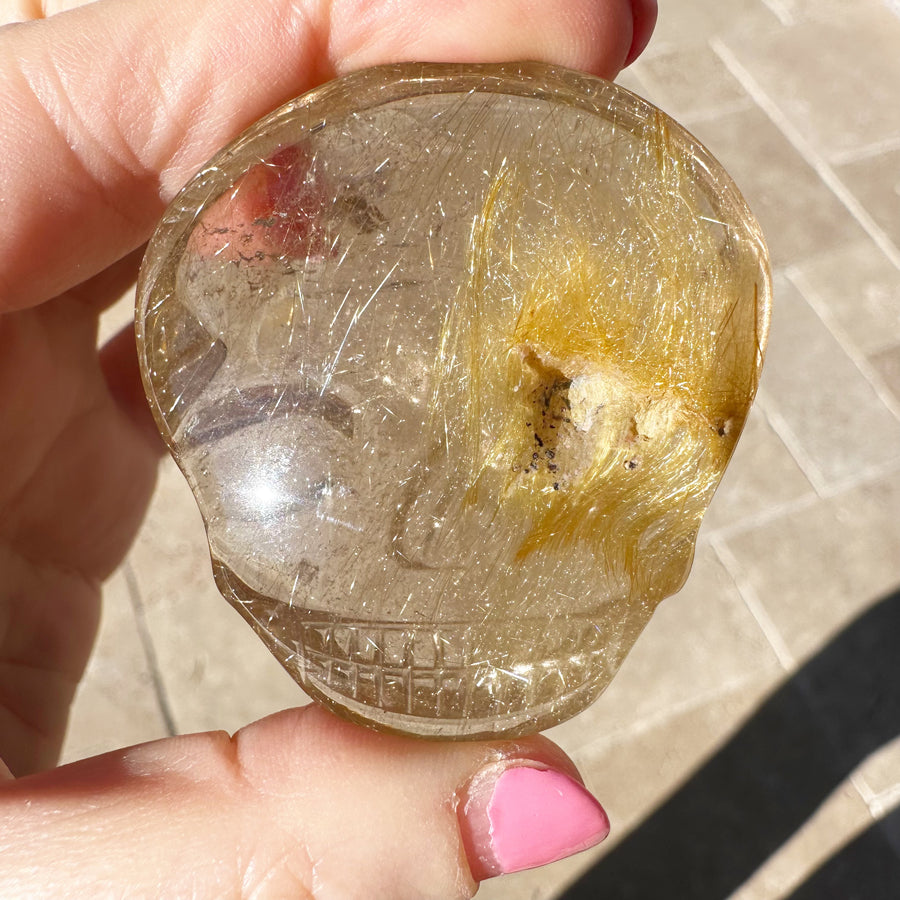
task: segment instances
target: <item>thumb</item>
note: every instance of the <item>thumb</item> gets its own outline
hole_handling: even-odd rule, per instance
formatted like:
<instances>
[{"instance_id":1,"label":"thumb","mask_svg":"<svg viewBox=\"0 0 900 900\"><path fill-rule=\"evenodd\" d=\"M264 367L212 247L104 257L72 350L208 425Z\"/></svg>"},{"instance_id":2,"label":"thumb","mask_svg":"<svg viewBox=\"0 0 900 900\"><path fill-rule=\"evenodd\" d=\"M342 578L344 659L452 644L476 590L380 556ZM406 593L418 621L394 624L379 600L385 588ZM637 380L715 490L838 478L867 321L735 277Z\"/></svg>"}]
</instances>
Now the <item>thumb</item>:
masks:
<instances>
[{"instance_id":1,"label":"thumb","mask_svg":"<svg viewBox=\"0 0 900 900\"><path fill-rule=\"evenodd\" d=\"M4 177L2 203L8 225L0 246L0 310L31 306L82 282L146 241L169 199L206 159L259 116L336 74L379 63L406 60L497 61L515 59L542 59L612 77L623 66L631 43L647 30L629 0L513 0L441 2L437 0L270 0L254 3L238 0L101 0L24 27L15 25L0 32L0 92L6 113L0 119L0 161Z\"/></svg>"},{"instance_id":2,"label":"thumb","mask_svg":"<svg viewBox=\"0 0 900 900\"><path fill-rule=\"evenodd\" d=\"M337 719L314 705L281 713L248 726L231 738L220 732L178 737L107 754L38 775L0 783L0 895L56 897L112 896L289 897L443 900L471 897L483 878L552 861L598 843L609 832L607 816L582 785L572 763L550 742L540 736L513 742L440 744L378 734Z\"/></svg>"}]
</instances>

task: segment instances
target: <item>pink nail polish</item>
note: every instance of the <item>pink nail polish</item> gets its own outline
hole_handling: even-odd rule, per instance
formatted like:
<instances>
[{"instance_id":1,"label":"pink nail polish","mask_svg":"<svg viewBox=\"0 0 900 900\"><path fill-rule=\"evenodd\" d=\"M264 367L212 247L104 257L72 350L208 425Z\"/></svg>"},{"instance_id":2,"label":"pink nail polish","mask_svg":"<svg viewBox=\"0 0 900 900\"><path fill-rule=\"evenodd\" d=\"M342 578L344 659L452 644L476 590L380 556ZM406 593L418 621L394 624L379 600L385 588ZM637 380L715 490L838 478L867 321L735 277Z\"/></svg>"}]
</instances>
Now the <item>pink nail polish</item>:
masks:
<instances>
[{"instance_id":1,"label":"pink nail polish","mask_svg":"<svg viewBox=\"0 0 900 900\"><path fill-rule=\"evenodd\" d=\"M473 874L478 880L500 874L506 874L550 863L586 849L602 841L609 833L609 822L605 812L595 798L578 782L556 770L519 765L507 768L497 777L486 803L481 789L476 792L466 811Z\"/></svg>"}]
</instances>

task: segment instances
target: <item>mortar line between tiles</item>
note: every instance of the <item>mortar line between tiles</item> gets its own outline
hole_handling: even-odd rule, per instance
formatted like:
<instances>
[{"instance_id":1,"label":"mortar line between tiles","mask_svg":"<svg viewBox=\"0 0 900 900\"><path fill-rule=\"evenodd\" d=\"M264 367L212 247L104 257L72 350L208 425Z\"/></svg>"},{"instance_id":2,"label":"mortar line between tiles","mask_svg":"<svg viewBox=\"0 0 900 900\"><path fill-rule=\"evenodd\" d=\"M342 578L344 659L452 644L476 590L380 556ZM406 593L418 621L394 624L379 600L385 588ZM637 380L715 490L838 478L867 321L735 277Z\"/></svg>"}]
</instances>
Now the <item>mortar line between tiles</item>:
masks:
<instances>
[{"instance_id":1,"label":"mortar line between tiles","mask_svg":"<svg viewBox=\"0 0 900 900\"><path fill-rule=\"evenodd\" d=\"M880 821L900 807L900 785L895 785L874 795L872 803L869 808L874 820ZM893 829L888 829L884 833L887 842L897 856L900 857L900 839L896 835Z\"/></svg>"},{"instance_id":2,"label":"mortar line between tiles","mask_svg":"<svg viewBox=\"0 0 900 900\"><path fill-rule=\"evenodd\" d=\"M776 16L783 27L792 27L795 23L794 19L789 10L785 6L782 0L762 0L763 4Z\"/></svg>"},{"instance_id":3,"label":"mortar line between tiles","mask_svg":"<svg viewBox=\"0 0 900 900\"><path fill-rule=\"evenodd\" d=\"M862 800L866 805L874 820L880 817L876 814L877 801L877 795L871 788L859 771L854 771L849 776L847 780L857 792Z\"/></svg>"},{"instance_id":4,"label":"mortar line between tiles","mask_svg":"<svg viewBox=\"0 0 900 900\"><path fill-rule=\"evenodd\" d=\"M869 807L874 819L879 820L899 806L900 806L900 785L894 785L878 793L874 793L869 789L872 798Z\"/></svg>"},{"instance_id":5,"label":"mortar line between tiles","mask_svg":"<svg viewBox=\"0 0 900 900\"><path fill-rule=\"evenodd\" d=\"M796 498L776 505L747 516L735 522L715 528L711 528L700 536L708 543L715 539L727 540L764 526L782 517L803 511L819 503L823 498L813 491Z\"/></svg>"},{"instance_id":6,"label":"mortar line between tiles","mask_svg":"<svg viewBox=\"0 0 900 900\"><path fill-rule=\"evenodd\" d=\"M683 123L692 129L703 123L716 120L721 117L753 109L756 104L748 95L731 101L727 101L718 106L714 106L698 113L692 113Z\"/></svg>"},{"instance_id":7,"label":"mortar line between tiles","mask_svg":"<svg viewBox=\"0 0 900 900\"><path fill-rule=\"evenodd\" d=\"M172 709L161 674L153 641L147 621L144 607L136 577L130 562L126 560L122 568L140 639L150 673L155 695L167 734L171 737L178 734Z\"/></svg>"},{"instance_id":8,"label":"mortar line between tiles","mask_svg":"<svg viewBox=\"0 0 900 900\"><path fill-rule=\"evenodd\" d=\"M874 483L884 478L893 476L900 473L900 455L896 460L860 469L855 476L842 479L828 486L822 495L821 499L830 500L848 491Z\"/></svg>"},{"instance_id":9,"label":"mortar line between tiles","mask_svg":"<svg viewBox=\"0 0 900 900\"><path fill-rule=\"evenodd\" d=\"M758 680L760 672L756 671L720 684L704 692L692 694L680 702L671 704L645 716L631 720L626 725L604 732L602 736L579 746L572 751L577 756L597 754L612 746L624 737L635 737L650 731L674 717L688 713L728 694L738 692L744 687ZM741 727L739 722L734 728Z\"/></svg>"},{"instance_id":10,"label":"mortar line between tiles","mask_svg":"<svg viewBox=\"0 0 900 900\"><path fill-rule=\"evenodd\" d=\"M864 144L835 154L831 159L831 166L842 166L867 161L879 155L900 149L900 137L892 137L868 144Z\"/></svg>"},{"instance_id":11,"label":"mortar line between tiles","mask_svg":"<svg viewBox=\"0 0 900 900\"><path fill-rule=\"evenodd\" d=\"M830 500L845 492L872 484L885 478L900 474L900 456L896 461L862 469L853 479L846 479L827 485L820 494L810 493L747 516L736 522L710 529L701 533L700 539L709 544L715 539L726 541L758 528L763 527L780 518L804 511L819 502Z\"/></svg>"},{"instance_id":12,"label":"mortar line between tiles","mask_svg":"<svg viewBox=\"0 0 900 900\"><path fill-rule=\"evenodd\" d=\"M769 524L782 517L802 512L822 501L828 501L852 490L873 485L886 478L900 475L900 457L897 461L861 470L857 477L833 483L820 495L807 495L747 517L738 522L713 529L700 537L709 545L715 539L727 541Z\"/></svg>"},{"instance_id":13,"label":"mortar line between tiles","mask_svg":"<svg viewBox=\"0 0 900 900\"><path fill-rule=\"evenodd\" d=\"M900 270L900 250L840 179L826 160L788 119L751 74L724 43L718 38L712 38L710 46L730 72L739 82L788 141L801 155L894 265Z\"/></svg>"},{"instance_id":14,"label":"mortar line between tiles","mask_svg":"<svg viewBox=\"0 0 900 900\"><path fill-rule=\"evenodd\" d=\"M808 280L796 266L789 266L784 273L790 282L795 286L866 380L873 389L881 402L896 417L900 421L900 402L891 392L881 377L868 360L857 348L847 333L840 325L825 304L821 302Z\"/></svg>"},{"instance_id":15,"label":"mortar line between tiles","mask_svg":"<svg viewBox=\"0 0 900 900\"><path fill-rule=\"evenodd\" d=\"M724 540L713 538L709 541L711 547L732 579L739 594L767 640L785 672L791 673L797 669L797 662L775 623L766 610L737 559Z\"/></svg>"},{"instance_id":16,"label":"mortar line between tiles","mask_svg":"<svg viewBox=\"0 0 900 900\"><path fill-rule=\"evenodd\" d=\"M818 496L823 497L827 491L828 485L827 480L810 455L805 451L801 442L784 416L770 406L763 394L757 401L769 425L781 441L812 486Z\"/></svg>"}]
</instances>

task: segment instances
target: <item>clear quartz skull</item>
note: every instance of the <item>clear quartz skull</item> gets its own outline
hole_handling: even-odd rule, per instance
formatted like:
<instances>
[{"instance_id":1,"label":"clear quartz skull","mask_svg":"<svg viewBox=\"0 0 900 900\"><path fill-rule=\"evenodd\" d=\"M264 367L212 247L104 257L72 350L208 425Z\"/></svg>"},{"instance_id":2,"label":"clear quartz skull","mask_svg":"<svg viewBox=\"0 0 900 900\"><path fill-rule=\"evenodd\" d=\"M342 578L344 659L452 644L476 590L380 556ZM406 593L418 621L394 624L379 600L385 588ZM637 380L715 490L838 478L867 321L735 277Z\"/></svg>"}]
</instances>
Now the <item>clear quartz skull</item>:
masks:
<instances>
[{"instance_id":1,"label":"clear quartz skull","mask_svg":"<svg viewBox=\"0 0 900 900\"><path fill-rule=\"evenodd\" d=\"M702 146L663 113L626 90L596 78L536 63L492 65L402 64L350 74L289 103L254 125L208 163L174 199L149 246L141 273L136 316L140 363L152 411L203 512L218 587L307 693L344 715L378 728L443 739L513 736L549 727L579 712L603 691L659 602L679 588L689 572L699 523L732 452L756 390L769 321L770 277L762 233L730 178Z\"/></svg>"}]
</instances>

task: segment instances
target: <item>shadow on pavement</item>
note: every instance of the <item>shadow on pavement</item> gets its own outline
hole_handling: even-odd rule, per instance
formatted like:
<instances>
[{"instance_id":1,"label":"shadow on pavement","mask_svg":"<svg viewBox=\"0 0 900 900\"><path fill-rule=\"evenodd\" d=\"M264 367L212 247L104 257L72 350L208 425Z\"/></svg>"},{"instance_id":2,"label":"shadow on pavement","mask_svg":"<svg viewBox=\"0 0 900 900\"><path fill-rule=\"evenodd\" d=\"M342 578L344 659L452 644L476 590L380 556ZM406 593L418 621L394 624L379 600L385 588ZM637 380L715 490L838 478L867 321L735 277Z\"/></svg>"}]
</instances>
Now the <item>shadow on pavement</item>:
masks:
<instances>
[{"instance_id":1,"label":"shadow on pavement","mask_svg":"<svg viewBox=\"0 0 900 900\"><path fill-rule=\"evenodd\" d=\"M900 733L900 592L898 588L851 624L762 705L733 738L678 791L595 866L561 895L560 900L614 898L725 900L804 824L819 805L864 759ZM900 858L888 839L889 829L900 835L900 811L895 811L840 850L791 895L790 900L875 900L900 898Z\"/></svg>"}]
</instances>

